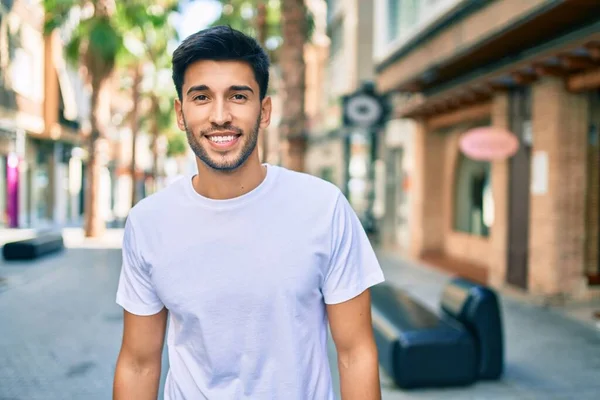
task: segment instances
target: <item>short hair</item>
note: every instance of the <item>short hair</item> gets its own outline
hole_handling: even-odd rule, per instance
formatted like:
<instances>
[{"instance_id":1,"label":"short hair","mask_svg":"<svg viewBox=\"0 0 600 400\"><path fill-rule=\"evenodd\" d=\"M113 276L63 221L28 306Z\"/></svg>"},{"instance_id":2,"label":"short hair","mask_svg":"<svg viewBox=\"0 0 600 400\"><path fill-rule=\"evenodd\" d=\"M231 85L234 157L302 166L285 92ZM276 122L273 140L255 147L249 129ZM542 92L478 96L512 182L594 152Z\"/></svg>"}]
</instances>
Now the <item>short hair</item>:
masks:
<instances>
[{"instance_id":1,"label":"short hair","mask_svg":"<svg viewBox=\"0 0 600 400\"><path fill-rule=\"evenodd\" d=\"M185 39L173 53L172 61L173 69L172 76L180 101L182 97L182 90L185 72L192 63L202 60L229 61L242 61L248 63L253 70L255 78L258 83L261 101L266 96L269 80L269 58L266 52L255 39L229 26L216 26L196 32Z\"/></svg>"}]
</instances>

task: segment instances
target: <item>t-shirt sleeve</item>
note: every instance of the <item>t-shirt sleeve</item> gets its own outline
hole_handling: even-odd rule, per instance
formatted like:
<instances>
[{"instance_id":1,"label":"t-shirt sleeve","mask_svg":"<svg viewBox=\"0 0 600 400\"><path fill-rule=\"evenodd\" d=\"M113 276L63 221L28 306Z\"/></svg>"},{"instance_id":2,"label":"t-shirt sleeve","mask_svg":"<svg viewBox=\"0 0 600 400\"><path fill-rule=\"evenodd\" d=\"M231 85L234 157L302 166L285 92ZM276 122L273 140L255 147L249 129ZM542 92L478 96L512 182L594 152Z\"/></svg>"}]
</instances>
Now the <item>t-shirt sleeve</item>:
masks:
<instances>
[{"instance_id":1,"label":"t-shirt sleeve","mask_svg":"<svg viewBox=\"0 0 600 400\"><path fill-rule=\"evenodd\" d=\"M122 266L117 291L116 302L127 311L133 314L140 315L152 315L161 311L164 306L156 293L150 277L150 272L148 266L144 264L140 255L140 249L137 244L132 219L128 218L125 226L122 250Z\"/></svg>"},{"instance_id":2,"label":"t-shirt sleeve","mask_svg":"<svg viewBox=\"0 0 600 400\"><path fill-rule=\"evenodd\" d=\"M340 192L332 220L332 241L330 261L322 290L325 303L330 304L340 303L354 298L370 287L384 281L384 276L374 251L358 217L344 196Z\"/></svg>"}]
</instances>

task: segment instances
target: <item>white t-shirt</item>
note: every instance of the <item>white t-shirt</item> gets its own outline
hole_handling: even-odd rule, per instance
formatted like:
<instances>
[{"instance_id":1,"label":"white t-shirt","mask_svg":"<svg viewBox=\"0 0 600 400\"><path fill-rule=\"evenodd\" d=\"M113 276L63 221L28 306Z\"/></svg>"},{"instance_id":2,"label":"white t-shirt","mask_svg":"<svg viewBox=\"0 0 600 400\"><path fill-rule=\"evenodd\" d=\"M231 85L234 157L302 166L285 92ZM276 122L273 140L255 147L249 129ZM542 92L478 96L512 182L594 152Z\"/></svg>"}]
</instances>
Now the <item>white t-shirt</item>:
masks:
<instances>
[{"instance_id":1,"label":"white t-shirt","mask_svg":"<svg viewBox=\"0 0 600 400\"><path fill-rule=\"evenodd\" d=\"M191 176L180 179L161 191L141 201L131 210L126 225L123 246L123 262L116 302L132 314L153 315L165 307L169 310L169 324L167 340L170 366L165 389L165 400L234 400L241 399L264 400L334 400L327 351L327 320L325 304L335 304L351 299L384 278L374 252L356 215L338 188L322 179L267 164L267 175L261 184L249 193L233 199L215 200L201 196L193 189Z\"/></svg>"}]
</instances>

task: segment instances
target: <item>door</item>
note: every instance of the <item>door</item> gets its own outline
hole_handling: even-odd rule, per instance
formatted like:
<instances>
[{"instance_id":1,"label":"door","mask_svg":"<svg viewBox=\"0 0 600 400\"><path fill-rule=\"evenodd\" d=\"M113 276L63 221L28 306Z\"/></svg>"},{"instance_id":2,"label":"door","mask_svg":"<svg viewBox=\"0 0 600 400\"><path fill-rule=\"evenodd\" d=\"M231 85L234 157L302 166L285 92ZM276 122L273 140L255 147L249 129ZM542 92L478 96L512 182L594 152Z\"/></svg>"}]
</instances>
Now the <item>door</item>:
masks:
<instances>
[{"instance_id":1,"label":"door","mask_svg":"<svg viewBox=\"0 0 600 400\"><path fill-rule=\"evenodd\" d=\"M403 148L392 148L387 150L386 159L386 198L385 203L384 232L384 244L393 248L403 248L403 242L401 226L403 225L403 215L405 211L402 207L403 201L403 175L402 168Z\"/></svg>"},{"instance_id":2,"label":"door","mask_svg":"<svg viewBox=\"0 0 600 400\"><path fill-rule=\"evenodd\" d=\"M587 152L587 179L586 202L585 251L585 272L591 285L600 285L600 172L600 91L595 91L590 93L590 119L588 129Z\"/></svg>"},{"instance_id":3,"label":"door","mask_svg":"<svg viewBox=\"0 0 600 400\"><path fill-rule=\"evenodd\" d=\"M529 224L530 192L531 128L531 95L528 87L513 89L510 94L509 118L511 131L518 137L520 143L519 150L509 161L509 223L508 232L507 283L527 290L528 270Z\"/></svg>"}]
</instances>

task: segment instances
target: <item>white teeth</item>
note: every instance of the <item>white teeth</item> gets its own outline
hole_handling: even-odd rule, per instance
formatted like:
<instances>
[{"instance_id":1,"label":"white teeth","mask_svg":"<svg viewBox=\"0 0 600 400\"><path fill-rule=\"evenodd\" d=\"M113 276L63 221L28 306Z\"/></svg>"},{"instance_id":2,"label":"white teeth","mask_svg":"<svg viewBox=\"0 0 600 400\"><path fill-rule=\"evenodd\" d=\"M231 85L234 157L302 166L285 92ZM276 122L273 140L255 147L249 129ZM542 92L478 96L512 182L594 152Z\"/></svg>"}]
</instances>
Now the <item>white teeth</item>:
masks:
<instances>
[{"instance_id":1,"label":"white teeth","mask_svg":"<svg viewBox=\"0 0 600 400\"><path fill-rule=\"evenodd\" d=\"M218 143L222 143L232 141L237 137L235 136L209 136L208 139L214 142Z\"/></svg>"}]
</instances>

